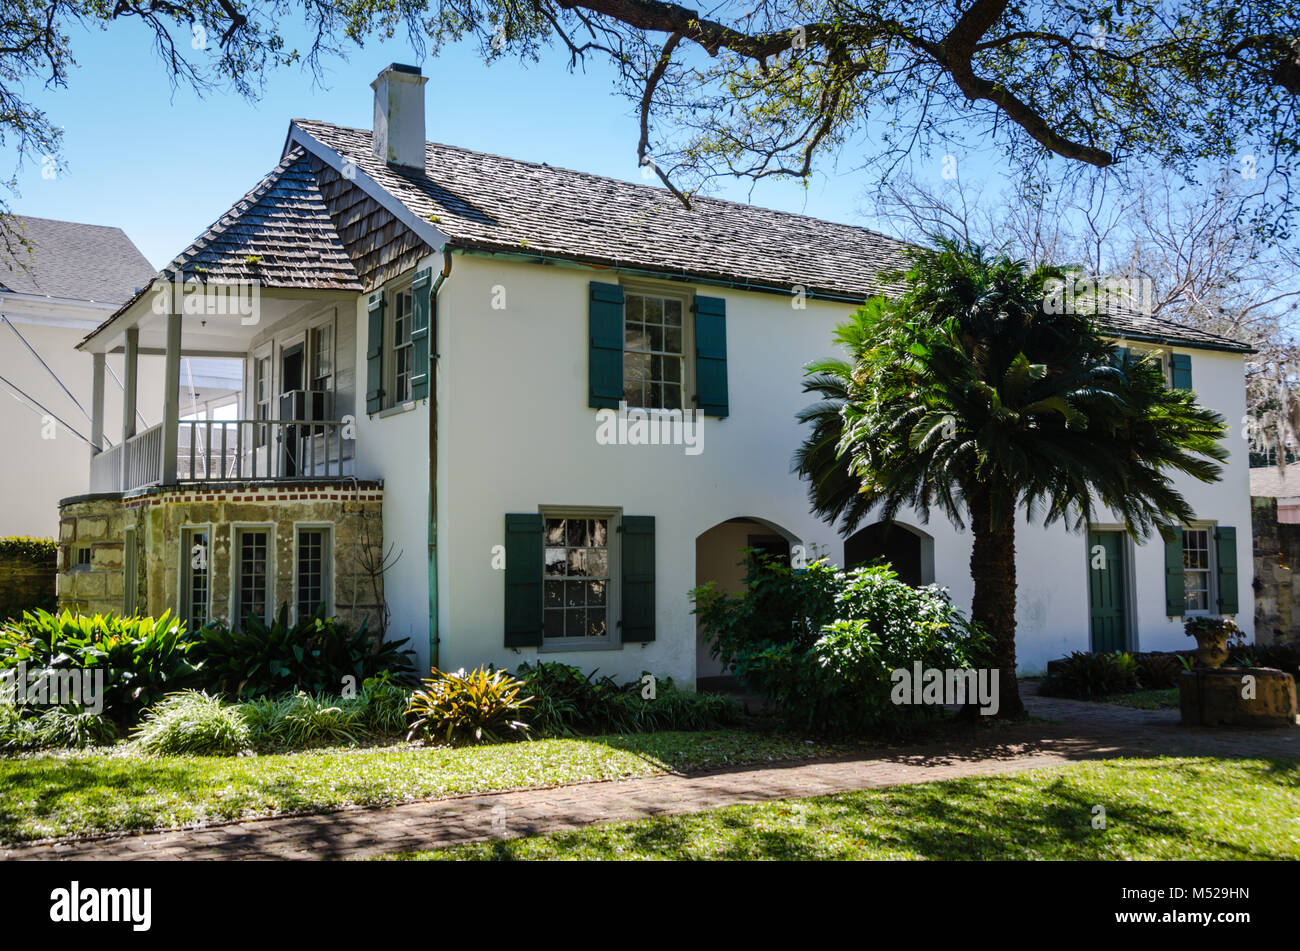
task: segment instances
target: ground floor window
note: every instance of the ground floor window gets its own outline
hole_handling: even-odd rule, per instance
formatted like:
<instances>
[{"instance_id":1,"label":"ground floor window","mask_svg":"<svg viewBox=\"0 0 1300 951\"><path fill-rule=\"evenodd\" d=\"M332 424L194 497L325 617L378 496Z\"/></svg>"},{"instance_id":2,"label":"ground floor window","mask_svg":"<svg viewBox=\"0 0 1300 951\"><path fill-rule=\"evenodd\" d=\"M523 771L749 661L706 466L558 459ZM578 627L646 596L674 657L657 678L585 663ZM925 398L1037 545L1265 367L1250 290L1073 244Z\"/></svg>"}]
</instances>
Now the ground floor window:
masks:
<instances>
[{"instance_id":1,"label":"ground floor window","mask_svg":"<svg viewBox=\"0 0 1300 951\"><path fill-rule=\"evenodd\" d=\"M323 603L329 612L330 569L332 550L329 528L321 526L301 527L297 532L297 615L299 619L313 616Z\"/></svg>"},{"instance_id":2,"label":"ground floor window","mask_svg":"<svg viewBox=\"0 0 1300 951\"><path fill-rule=\"evenodd\" d=\"M250 614L267 619L270 596L269 560L271 533L268 528L242 528L235 531L236 584L234 620L238 624Z\"/></svg>"},{"instance_id":3,"label":"ground floor window","mask_svg":"<svg viewBox=\"0 0 1300 951\"><path fill-rule=\"evenodd\" d=\"M1186 614L1206 614L1211 612L1211 607L1215 602L1212 589L1213 580L1211 531L1210 527L1183 528L1183 560Z\"/></svg>"},{"instance_id":4,"label":"ground floor window","mask_svg":"<svg viewBox=\"0 0 1300 951\"><path fill-rule=\"evenodd\" d=\"M210 570L210 534L208 528L188 528L182 531L181 552L181 615L190 631L194 631L205 625L210 618L211 575ZM128 583L132 583L133 579L128 578Z\"/></svg>"},{"instance_id":5,"label":"ground floor window","mask_svg":"<svg viewBox=\"0 0 1300 951\"><path fill-rule=\"evenodd\" d=\"M593 643L609 640L614 626L610 600L611 579L615 577L610 539L617 527L611 515L596 516L546 512L544 516L544 640L550 644L573 643Z\"/></svg>"}]
</instances>

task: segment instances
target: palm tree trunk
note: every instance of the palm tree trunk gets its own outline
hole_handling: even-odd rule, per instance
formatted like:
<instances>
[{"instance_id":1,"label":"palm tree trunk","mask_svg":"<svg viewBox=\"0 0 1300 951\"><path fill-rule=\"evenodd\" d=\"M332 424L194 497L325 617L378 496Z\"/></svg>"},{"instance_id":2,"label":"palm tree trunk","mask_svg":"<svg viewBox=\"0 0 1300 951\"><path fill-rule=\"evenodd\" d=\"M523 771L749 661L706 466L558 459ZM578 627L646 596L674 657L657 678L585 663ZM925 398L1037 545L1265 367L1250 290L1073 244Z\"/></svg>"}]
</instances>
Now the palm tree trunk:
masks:
<instances>
[{"instance_id":1,"label":"palm tree trunk","mask_svg":"<svg viewBox=\"0 0 1300 951\"><path fill-rule=\"evenodd\" d=\"M1019 718L1025 711L1018 692L1015 648L1016 616L1015 507L1014 492L1001 487L984 485L979 487L968 496L973 537L970 566L974 587L972 603L972 619L982 625L992 638L993 664L999 671L999 709L996 715L1001 718Z\"/></svg>"}]
</instances>

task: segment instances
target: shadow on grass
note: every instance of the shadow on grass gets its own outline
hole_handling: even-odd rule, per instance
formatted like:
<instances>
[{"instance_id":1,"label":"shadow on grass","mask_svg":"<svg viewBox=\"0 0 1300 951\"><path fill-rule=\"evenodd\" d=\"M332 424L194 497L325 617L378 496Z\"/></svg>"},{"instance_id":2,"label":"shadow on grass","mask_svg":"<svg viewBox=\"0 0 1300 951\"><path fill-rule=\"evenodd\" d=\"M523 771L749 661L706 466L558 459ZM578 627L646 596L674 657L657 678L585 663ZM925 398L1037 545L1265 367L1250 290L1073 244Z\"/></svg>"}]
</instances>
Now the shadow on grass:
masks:
<instances>
[{"instance_id":1,"label":"shadow on grass","mask_svg":"<svg viewBox=\"0 0 1300 951\"><path fill-rule=\"evenodd\" d=\"M844 860L890 857L941 860L1113 859L1137 856L1163 857L1168 850L1181 857L1225 859L1292 858L1283 835L1261 838L1252 806L1266 791L1293 795L1300 784L1300 764L1287 761L1235 764L1228 772L1213 763L1146 761L1108 767L1098 775L980 777L752 806L559 833L542 840L505 840L467 850L466 857L501 860L574 856L585 859ZM1198 821L1208 809L1221 808L1227 821L1218 834ZM1106 829L1093 828L1094 806L1106 806ZM1255 777L1234 797L1244 771ZM1155 788L1169 795L1147 796ZM1176 770L1177 784L1166 782Z\"/></svg>"}]
</instances>

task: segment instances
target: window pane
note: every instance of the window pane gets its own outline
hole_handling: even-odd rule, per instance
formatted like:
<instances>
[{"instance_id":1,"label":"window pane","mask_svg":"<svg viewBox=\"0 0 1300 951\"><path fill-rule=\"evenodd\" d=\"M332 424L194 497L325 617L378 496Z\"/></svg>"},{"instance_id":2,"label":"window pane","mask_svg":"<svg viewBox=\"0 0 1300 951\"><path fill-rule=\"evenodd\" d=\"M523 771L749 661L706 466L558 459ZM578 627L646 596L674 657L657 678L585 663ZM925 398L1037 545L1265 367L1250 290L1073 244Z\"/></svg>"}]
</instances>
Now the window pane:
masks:
<instances>
[{"instance_id":1,"label":"window pane","mask_svg":"<svg viewBox=\"0 0 1300 951\"><path fill-rule=\"evenodd\" d=\"M239 596L238 601L240 622L251 613L264 618L267 613L267 567L268 533L264 531L242 531L239 540Z\"/></svg>"},{"instance_id":2,"label":"window pane","mask_svg":"<svg viewBox=\"0 0 1300 951\"><path fill-rule=\"evenodd\" d=\"M210 568L208 535L206 531L193 531L188 533L184 553L187 562L183 576L186 580L186 619L188 630L194 631L206 624L209 619Z\"/></svg>"},{"instance_id":3,"label":"window pane","mask_svg":"<svg viewBox=\"0 0 1300 951\"><path fill-rule=\"evenodd\" d=\"M297 576L298 584L298 615L299 619L313 616L321 605L326 602L325 575L326 542L324 530L313 530L299 531Z\"/></svg>"},{"instance_id":4,"label":"window pane","mask_svg":"<svg viewBox=\"0 0 1300 951\"><path fill-rule=\"evenodd\" d=\"M608 634L607 597L609 563L608 548L608 519L575 517L565 519L547 518L544 523L545 548L544 619L544 638L577 638L604 637Z\"/></svg>"}]
</instances>

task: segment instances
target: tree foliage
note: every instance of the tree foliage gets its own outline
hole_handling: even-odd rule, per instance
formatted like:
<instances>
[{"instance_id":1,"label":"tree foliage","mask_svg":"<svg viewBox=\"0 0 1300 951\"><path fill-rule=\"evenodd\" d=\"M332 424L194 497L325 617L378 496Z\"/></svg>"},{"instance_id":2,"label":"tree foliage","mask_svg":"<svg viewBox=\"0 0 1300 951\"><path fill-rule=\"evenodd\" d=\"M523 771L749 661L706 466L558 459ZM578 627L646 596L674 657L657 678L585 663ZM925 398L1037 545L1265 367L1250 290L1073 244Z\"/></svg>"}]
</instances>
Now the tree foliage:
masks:
<instances>
[{"instance_id":1,"label":"tree foliage","mask_svg":"<svg viewBox=\"0 0 1300 951\"><path fill-rule=\"evenodd\" d=\"M33 106L24 91L27 83L65 86L74 62L69 34L74 28L134 24L149 33L172 79L203 89L220 83L253 96L272 67L304 62L316 70L323 58L404 29L419 55L459 40L475 39L489 59L513 53L534 60L552 45L564 51L572 67L596 55L609 56L642 121L637 153L684 202L717 175L809 177L818 158L866 147L866 163L884 172L918 146L953 148L993 142L1015 167L1035 179L1048 174L1052 158L1066 159L1066 167L1104 169L1157 163L1186 175L1247 159L1281 184L1273 205L1290 206L1289 174L1297 157L1295 100L1300 93L1300 66L1294 42L1300 10L1283 0L1113 0L1107 3L962 0L917 4L900 0L757 0L723 3L703 13L666 0L114 0L13 0L0 15L0 135L28 159L58 152L56 120ZM302 29L310 41L301 49L288 39Z\"/></svg>"},{"instance_id":2,"label":"tree foliage","mask_svg":"<svg viewBox=\"0 0 1300 951\"><path fill-rule=\"evenodd\" d=\"M912 510L926 521L934 509L972 532L973 619L991 633L1005 691L1015 691L1015 520L1020 513L1049 525L1059 521L1074 529L1098 520L1121 522L1136 538L1169 531L1195 514L1173 481L1179 473L1207 483L1218 480L1226 454L1223 417L1197 404L1191 391L1169 389L1151 360L1129 360L1098 332L1090 314L1057 312L1045 303L1047 281L1074 280L1073 273L1047 266L1029 268L1022 262L939 238L935 251L916 249L911 267L899 298L871 298L835 335L848 357L810 365L805 390L822 398L800 416L811 430L795 457L795 469L808 483L813 510L848 533L870 512L887 521Z\"/></svg>"}]
</instances>

